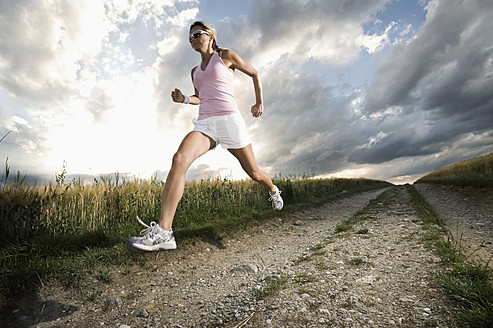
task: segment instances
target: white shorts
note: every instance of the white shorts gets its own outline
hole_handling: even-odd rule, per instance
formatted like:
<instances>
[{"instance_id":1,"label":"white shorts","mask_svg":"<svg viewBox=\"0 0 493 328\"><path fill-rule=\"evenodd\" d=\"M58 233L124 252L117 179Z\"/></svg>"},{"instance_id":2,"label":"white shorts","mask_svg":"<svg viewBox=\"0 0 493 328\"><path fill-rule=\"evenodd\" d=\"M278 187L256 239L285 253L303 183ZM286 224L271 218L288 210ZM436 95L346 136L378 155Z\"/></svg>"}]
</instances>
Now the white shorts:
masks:
<instances>
[{"instance_id":1,"label":"white shorts","mask_svg":"<svg viewBox=\"0 0 493 328\"><path fill-rule=\"evenodd\" d=\"M245 147L251 143L251 141L246 129L245 122L242 116L238 113L218 116L213 116L200 120L194 120L195 127L194 127L193 131L198 131L213 139L216 144L216 146L220 144L223 148L232 149L239 149Z\"/></svg>"}]
</instances>

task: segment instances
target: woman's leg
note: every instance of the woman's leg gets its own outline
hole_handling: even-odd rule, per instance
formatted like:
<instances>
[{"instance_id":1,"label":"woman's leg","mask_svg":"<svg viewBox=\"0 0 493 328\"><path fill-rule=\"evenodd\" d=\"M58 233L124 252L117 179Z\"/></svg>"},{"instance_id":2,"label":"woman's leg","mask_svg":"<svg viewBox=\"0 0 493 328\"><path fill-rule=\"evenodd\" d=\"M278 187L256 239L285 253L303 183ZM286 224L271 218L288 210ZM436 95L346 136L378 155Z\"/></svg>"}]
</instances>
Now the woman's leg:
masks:
<instances>
[{"instance_id":1,"label":"woman's leg","mask_svg":"<svg viewBox=\"0 0 493 328\"><path fill-rule=\"evenodd\" d=\"M177 206L183 194L185 183L185 176L188 169L195 159L206 153L210 149L214 148L215 144L214 140L198 131L192 131L184 138L173 158L172 165L165 182L165 185L162 192L162 200L159 224L162 229L167 230L171 230L173 220Z\"/></svg>"},{"instance_id":2,"label":"woman's leg","mask_svg":"<svg viewBox=\"0 0 493 328\"><path fill-rule=\"evenodd\" d=\"M269 175L260 169L257 164L251 143L249 145L243 148L237 149L228 149L228 151L234 155L239 161L242 167L249 176L255 181L260 183L270 190L268 191L272 192L277 190L271 179Z\"/></svg>"}]
</instances>

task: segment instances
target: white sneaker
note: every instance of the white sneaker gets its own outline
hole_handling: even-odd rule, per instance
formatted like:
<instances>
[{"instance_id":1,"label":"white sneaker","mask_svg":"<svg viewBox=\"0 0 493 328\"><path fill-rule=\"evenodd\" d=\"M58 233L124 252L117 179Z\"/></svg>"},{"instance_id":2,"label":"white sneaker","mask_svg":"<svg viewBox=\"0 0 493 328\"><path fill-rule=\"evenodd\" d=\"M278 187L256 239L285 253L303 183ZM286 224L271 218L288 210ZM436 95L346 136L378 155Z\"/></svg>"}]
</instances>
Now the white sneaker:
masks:
<instances>
[{"instance_id":1,"label":"white sneaker","mask_svg":"<svg viewBox=\"0 0 493 328\"><path fill-rule=\"evenodd\" d=\"M137 215L137 221L147 228L140 232L141 237L132 237L128 240L127 245L128 248L131 249L143 251L156 251L176 249L176 244L173 232L164 230L157 224L154 222L152 222L148 225L141 221Z\"/></svg>"},{"instance_id":2,"label":"white sneaker","mask_svg":"<svg viewBox=\"0 0 493 328\"><path fill-rule=\"evenodd\" d=\"M279 211L283 208L283 200L281 196L281 192L278 188L276 185L276 191L272 192L269 192L270 196L269 201L272 201L272 206L274 210Z\"/></svg>"}]
</instances>

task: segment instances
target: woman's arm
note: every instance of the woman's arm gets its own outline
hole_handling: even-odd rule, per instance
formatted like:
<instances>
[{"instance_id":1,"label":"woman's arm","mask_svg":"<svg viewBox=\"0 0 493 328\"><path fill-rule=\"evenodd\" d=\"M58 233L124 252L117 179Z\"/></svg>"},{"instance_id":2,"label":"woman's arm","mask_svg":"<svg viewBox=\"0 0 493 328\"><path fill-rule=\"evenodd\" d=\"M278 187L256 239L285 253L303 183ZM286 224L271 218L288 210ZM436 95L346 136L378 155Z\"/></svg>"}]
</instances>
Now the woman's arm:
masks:
<instances>
[{"instance_id":1,"label":"woman's arm","mask_svg":"<svg viewBox=\"0 0 493 328\"><path fill-rule=\"evenodd\" d=\"M182 92L178 89L176 88L172 91L171 95L174 102L180 103L184 103L185 99L186 99ZM195 94L190 96L189 97L189 104L195 105L199 105L200 103L199 93L195 86L194 87ZM193 76L194 70L198 67L194 67L191 72L192 80L193 83Z\"/></svg>"},{"instance_id":2,"label":"woman's arm","mask_svg":"<svg viewBox=\"0 0 493 328\"><path fill-rule=\"evenodd\" d=\"M226 66L232 70L237 69L251 77L253 81L255 96L256 100L256 104L252 106L251 110L253 117L260 117L263 112L263 104L262 87L259 73L254 67L244 60L237 54L233 51L228 49L222 49L222 59Z\"/></svg>"}]
</instances>

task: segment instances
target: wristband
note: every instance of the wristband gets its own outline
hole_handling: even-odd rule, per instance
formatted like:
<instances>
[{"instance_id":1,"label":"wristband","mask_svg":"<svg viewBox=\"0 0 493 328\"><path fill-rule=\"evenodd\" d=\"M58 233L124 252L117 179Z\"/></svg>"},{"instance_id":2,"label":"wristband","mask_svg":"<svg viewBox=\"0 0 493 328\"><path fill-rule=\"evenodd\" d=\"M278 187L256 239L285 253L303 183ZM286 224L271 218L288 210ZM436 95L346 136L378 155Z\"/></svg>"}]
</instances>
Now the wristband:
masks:
<instances>
[{"instance_id":1,"label":"wristband","mask_svg":"<svg viewBox=\"0 0 493 328\"><path fill-rule=\"evenodd\" d=\"M190 102L190 97L186 95L184 95L184 99L183 103L185 104L189 104Z\"/></svg>"}]
</instances>

